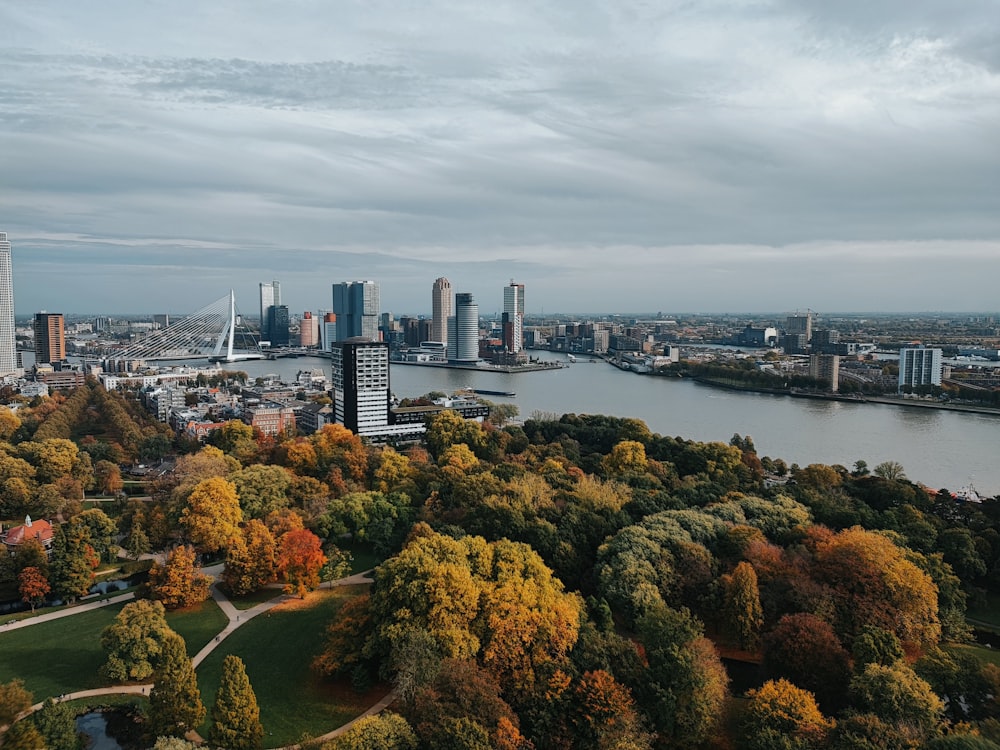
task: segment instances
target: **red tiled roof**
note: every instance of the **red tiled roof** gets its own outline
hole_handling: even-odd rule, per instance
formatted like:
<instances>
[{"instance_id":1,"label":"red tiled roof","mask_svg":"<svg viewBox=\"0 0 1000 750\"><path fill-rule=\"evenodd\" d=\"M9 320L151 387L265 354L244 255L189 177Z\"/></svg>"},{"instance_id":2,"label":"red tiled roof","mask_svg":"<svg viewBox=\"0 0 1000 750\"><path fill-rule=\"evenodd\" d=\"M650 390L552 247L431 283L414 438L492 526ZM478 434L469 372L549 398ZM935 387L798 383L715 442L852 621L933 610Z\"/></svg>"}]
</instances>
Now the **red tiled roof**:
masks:
<instances>
[{"instance_id":1,"label":"red tiled roof","mask_svg":"<svg viewBox=\"0 0 1000 750\"><path fill-rule=\"evenodd\" d=\"M11 528L7 533L5 541L8 546L17 546L32 538L36 539L43 544L53 538L53 530L51 525L48 521L42 520L32 521L31 527L24 525Z\"/></svg>"}]
</instances>

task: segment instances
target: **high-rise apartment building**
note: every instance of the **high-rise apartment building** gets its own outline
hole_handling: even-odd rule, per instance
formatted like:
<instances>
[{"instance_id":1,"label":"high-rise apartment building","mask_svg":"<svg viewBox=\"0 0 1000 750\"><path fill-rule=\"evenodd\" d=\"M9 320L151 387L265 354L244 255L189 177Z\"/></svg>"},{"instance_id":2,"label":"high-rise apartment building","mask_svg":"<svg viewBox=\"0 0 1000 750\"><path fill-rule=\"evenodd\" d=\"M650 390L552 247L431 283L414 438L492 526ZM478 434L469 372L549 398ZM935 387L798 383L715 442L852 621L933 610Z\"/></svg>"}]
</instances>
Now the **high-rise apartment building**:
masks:
<instances>
[{"instance_id":1,"label":"high-rise apartment building","mask_svg":"<svg viewBox=\"0 0 1000 750\"><path fill-rule=\"evenodd\" d=\"M261 329L261 341L271 341L270 321L271 319L271 307L281 304L280 283L276 280L271 282L264 282L260 283L260 307Z\"/></svg>"},{"instance_id":2,"label":"high-rise apartment building","mask_svg":"<svg viewBox=\"0 0 1000 750\"><path fill-rule=\"evenodd\" d=\"M344 282L333 285L333 312L336 316L336 341L341 342L360 336L370 341L379 341L379 316L380 302L378 285L373 281Z\"/></svg>"},{"instance_id":3,"label":"high-rise apartment building","mask_svg":"<svg viewBox=\"0 0 1000 750\"><path fill-rule=\"evenodd\" d=\"M448 340L448 319L452 314L452 287L450 281L446 278L442 277L435 280L432 290L432 309L431 340L447 344Z\"/></svg>"},{"instance_id":4,"label":"high-rise apartment building","mask_svg":"<svg viewBox=\"0 0 1000 750\"><path fill-rule=\"evenodd\" d=\"M938 348L916 347L908 347L900 350L899 359L898 389L901 393L907 388L925 386L940 386L942 374L942 350Z\"/></svg>"},{"instance_id":5,"label":"high-rise apartment building","mask_svg":"<svg viewBox=\"0 0 1000 750\"><path fill-rule=\"evenodd\" d=\"M455 297L455 315L448 317L448 342L447 349L449 361L460 362L476 362L479 358L479 316L478 307L471 293L458 293Z\"/></svg>"},{"instance_id":6,"label":"high-rise apartment building","mask_svg":"<svg viewBox=\"0 0 1000 750\"><path fill-rule=\"evenodd\" d=\"M36 364L53 364L57 365L66 359L64 315L42 311L35 315L33 323L35 359Z\"/></svg>"},{"instance_id":7,"label":"high-rise apartment building","mask_svg":"<svg viewBox=\"0 0 1000 750\"><path fill-rule=\"evenodd\" d=\"M18 370L18 359L15 338L13 287L12 278L11 245L7 238L6 232L0 232L0 375L9 374Z\"/></svg>"},{"instance_id":8,"label":"high-rise apartment building","mask_svg":"<svg viewBox=\"0 0 1000 750\"><path fill-rule=\"evenodd\" d=\"M810 342L812 335L813 314L810 310L805 313L799 313L786 317L785 326L785 333L790 336L804 335L806 345Z\"/></svg>"},{"instance_id":9,"label":"high-rise apartment building","mask_svg":"<svg viewBox=\"0 0 1000 750\"><path fill-rule=\"evenodd\" d=\"M504 343L508 351L512 353L520 352L523 347L524 290L524 284L518 284L511 280L510 284L504 288Z\"/></svg>"},{"instance_id":10,"label":"high-rise apartment building","mask_svg":"<svg viewBox=\"0 0 1000 750\"><path fill-rule=\"evenodd\" d=\"M824 383L830 391L835 393L839 391L839 375L840 357L835 354L817 354L810 355L809 376Z\"/></svg>"}]
</instances>

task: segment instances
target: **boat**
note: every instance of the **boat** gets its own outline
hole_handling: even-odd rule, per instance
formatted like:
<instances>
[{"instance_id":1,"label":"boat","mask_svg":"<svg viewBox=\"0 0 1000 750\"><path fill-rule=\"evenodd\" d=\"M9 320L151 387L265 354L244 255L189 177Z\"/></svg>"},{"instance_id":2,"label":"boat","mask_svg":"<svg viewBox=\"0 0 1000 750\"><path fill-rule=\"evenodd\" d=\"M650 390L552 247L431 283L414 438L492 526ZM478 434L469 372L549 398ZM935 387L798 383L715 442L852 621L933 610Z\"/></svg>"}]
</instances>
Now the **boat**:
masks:
<instances>
[{"instance_id":1,"label":"boat","mask_svg":"<svg viewBox=\"0 0 1000 750\"><path fill-rule=\"evenodd\" d=\"M512 398L516 396L516 392L495 390L477 389L471 389L474 394L481 395L496 396Z\"/></svg>"}]
</instances>

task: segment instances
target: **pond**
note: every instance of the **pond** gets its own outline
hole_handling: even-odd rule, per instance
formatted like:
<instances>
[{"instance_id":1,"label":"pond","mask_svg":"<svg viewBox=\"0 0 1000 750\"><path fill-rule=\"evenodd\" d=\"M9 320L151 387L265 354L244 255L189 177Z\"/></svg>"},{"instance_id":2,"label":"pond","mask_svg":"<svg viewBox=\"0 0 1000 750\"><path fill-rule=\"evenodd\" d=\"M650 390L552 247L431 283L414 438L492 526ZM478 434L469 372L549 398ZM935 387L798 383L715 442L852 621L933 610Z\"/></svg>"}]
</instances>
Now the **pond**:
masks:
<instances>
[{"instance_id":1,"label":"pond","mask_svg":"<svg viewBox=\"0 0 1000 750\"><path fill-rule=\"evenodd\" d=\"M122 750L121 745L112 737L107 734L107 719L104 713L92 711L81 715L76 718L76 729L87 738L86 747L90 750Z\"/></svg>"}]
</instances>

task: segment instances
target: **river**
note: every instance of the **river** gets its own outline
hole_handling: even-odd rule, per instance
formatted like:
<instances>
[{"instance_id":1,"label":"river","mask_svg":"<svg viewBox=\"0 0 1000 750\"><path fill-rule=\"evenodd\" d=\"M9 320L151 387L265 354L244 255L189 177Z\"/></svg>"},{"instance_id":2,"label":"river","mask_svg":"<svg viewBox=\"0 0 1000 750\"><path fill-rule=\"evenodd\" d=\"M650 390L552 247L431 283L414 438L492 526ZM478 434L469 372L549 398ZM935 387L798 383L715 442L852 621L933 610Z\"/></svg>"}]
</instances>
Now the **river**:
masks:
<instances>
[{"instance_id":1,"label":"river","mask_svg":"<svg viewBox=\"0 0 1000 750\"><path fill-rule=\"evenodd\" d=\"M752 436L759 454L784 459L788 464L828 463L850 467L861 458L871 467L888 460L901 462L909 478L935 488L946 487L953 491L972 482L981 495L1000 495L1000 416L887 405L816 400L717 389L686 380L651 377L621 371L608 364L582 358L564 369L513 374L444 369L395 364L391 368L392 389L398 397L418 396L434 390L447 392L463 387L516 392L514 399L489 398L516 404L523 419L535 412L604 414L642 419L656 433L701 441L728 441L735 433ZM272 373L292 381L299 370L321 368L329 377L331 361L318 358L294 358L270 361L249 361L236 365L254 377ZM530 352L542 359L568 359L556 353Z\"/></svg>"}]
</instances>

